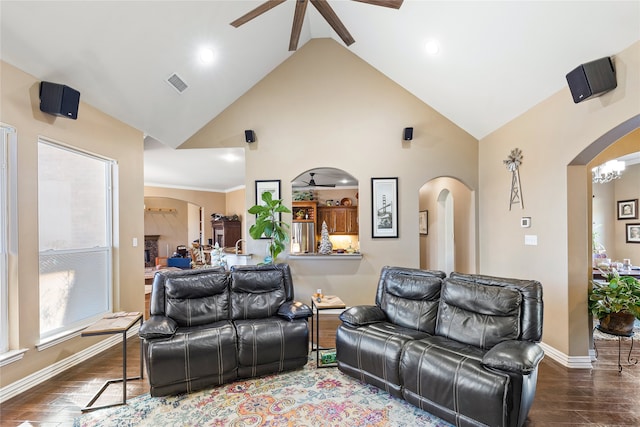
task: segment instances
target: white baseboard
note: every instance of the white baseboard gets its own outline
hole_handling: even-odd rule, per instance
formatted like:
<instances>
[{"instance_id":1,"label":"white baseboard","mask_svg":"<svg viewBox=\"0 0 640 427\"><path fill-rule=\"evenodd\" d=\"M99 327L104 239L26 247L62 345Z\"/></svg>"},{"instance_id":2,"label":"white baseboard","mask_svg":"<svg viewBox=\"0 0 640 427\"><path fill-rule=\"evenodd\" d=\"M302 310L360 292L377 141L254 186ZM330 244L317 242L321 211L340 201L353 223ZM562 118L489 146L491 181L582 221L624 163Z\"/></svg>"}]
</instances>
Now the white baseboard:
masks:
<instances>
[{"instance_id":1,"label":"white baseboard","mask_svg":"<svg viewBox=\"0 0 640 427\"><path fill-rule=\"evenodd\" d=\"M85 349L62 360L29 375L4 387L0 388L0 404L52 378L57 375L114 346L122 343L122 334L117 334L101 341ZM140 325L136 325L127 332L127 338L137 335Z\"/></svg>"},{"instance_id":2,"label":"white baseboard","mask_svg":"<svg viewBox=\"0 0 640 427\"><path fill-rule=\"evenodd\" d=\"M544 351L546 356L548 356L559 363L566 367L574 369L593 369L591 364L592 358L590 355L584 356L569 356L558 350L544 343L540 343L540 345Z\"/></svg>"}]
</instances>

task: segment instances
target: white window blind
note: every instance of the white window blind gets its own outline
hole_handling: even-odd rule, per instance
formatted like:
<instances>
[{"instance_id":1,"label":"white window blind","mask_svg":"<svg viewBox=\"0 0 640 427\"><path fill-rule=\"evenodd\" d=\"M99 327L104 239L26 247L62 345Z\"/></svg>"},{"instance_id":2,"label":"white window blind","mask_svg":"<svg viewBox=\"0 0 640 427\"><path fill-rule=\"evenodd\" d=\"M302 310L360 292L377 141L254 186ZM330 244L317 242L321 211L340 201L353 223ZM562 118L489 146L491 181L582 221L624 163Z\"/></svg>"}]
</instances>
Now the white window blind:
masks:
<instances>
[{"instance_id":1,"label":"white window blind","mask_svg":"<svg viewBox=\"0 0 640 427\"><path fill-rule=\"evenodd\" d=\"M87 324L111 309L112 255L112 224L111 205L112 162L107 160L40 139L38 147L39 284L40 300L40 338L45 339L72 331Z\"/></svg>"},{"instance_id":2,"label":"white window blind","mask_svg":"<svg viewBox=\"0 0 640 427\"><path fill-rule=\"evenodd\" d=\"M9 233L10 228L9 219L9 208L10 204L9 197L10 192L9 189L9 138L15 138L15 129L9 127L5 125L0 125L0 140L0 353L6 353L9 349L9 342L8 283L8 267Z\"/></svg>"}]
</instances>

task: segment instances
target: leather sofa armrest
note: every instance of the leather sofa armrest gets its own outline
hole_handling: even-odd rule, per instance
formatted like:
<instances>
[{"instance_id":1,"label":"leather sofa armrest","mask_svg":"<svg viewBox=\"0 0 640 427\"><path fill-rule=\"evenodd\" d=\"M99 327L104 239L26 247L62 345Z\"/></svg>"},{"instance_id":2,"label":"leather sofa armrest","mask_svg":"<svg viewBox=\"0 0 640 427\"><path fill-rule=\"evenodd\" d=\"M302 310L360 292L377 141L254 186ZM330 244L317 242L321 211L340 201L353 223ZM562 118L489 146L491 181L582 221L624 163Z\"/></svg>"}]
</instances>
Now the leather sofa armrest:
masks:
<instances>
[{"instance_id":1,"label":"leather sofa armrest","mask_svg":"<svg viewBox=\"0 0 640 427\"><path fill-rule=\"evenodd\" d=\"M279 316L291 321L298 319L305 319L312 316L312 312L310 307L303 303L298 301L287 301L280 306L277 313Z\"/></svg>"},{"instance_id":2,"label":"leather sofa armrest","mask_svg":"<svg viewBox=\"0 0 640 427\"><path fill-rule=\"evenodd\" d=\"M383 310L379 306L371 305L361 305L352 307L344 311L339 317L341 321L350 326L357 327L380 322L387 321L387 317Z\"/></svg>"},{"instance_id":3,"label":"leather sofa armrest","mask_svg":"<svg viewBox=\"0 0 640 427\"><path fill-rule=\"evenodd\" d=\"M486 352L482 360L482 364L486 367L527 375L535 370L538 364L544 356L544 351L535 342L510 340L499 343Z\"/></svg>"},{"instance_id":4,"label":"leather sofa armrest","mask_svg":"<svg viewBox=\"0 0 640 427\"><path fill-rule=\"evenodd\" d=\"M153 315L140 327L138 334L142 339L167 338L172 337L176 332L178 325L174 320L168 317L159 315Z\"/></svg>"}]
</instances>

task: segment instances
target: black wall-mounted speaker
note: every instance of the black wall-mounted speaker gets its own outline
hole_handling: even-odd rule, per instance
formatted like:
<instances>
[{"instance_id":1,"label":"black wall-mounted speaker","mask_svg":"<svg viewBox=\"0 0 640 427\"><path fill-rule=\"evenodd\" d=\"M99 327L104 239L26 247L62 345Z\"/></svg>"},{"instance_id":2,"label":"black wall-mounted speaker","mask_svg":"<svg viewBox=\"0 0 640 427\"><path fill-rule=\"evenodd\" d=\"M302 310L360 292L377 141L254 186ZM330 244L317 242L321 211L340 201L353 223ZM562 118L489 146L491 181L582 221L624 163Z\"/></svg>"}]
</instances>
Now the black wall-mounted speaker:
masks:
<instances>
[{"instance_id":1,"label":"black wall-mounted speaker","mask_svg":"<svg viewBox=\"0 0 640 427\"><path fill-rule=\"evenodd\" d=\"M407 127L409 128L404 128L403 136L403 140L408 141L412 140L413 136L413 128L411 127Z\"/></svg>"},{"instance_id":2,"label":"black wall-mounted speaker","mask_svg":"<svg viewBox=\"0 0 640 427\"><path fill-rule=\"evenodd\" d=\"M591 98L599 96L617 87L615 72L611 58L606 57L583 64L579 66L567 74L566 77L574 102L578 103Z\"/></svg>"},{"instance_id":3,"label":"black wall-mounted speaker","mask_svg":"<svg viewBox=\"0 0 640 427\"><path fill-rule=\"evenodd\" d=\"M42 81L40 85L39 95L40 99L40 110L46 113L73 119L77 119L79 102L80 96L80 92L65 85Z\"/></svg>"},{"instance_id":4,"label":"black wall-mounted speaker","mask_svg":"<svg viewBox=\"0 0 640 427\"><path fill-rule=\"evenodd\" d=\"M251 143L255 142L255 134L253 130L245 130L245 139L247 143Z\"/></svg>"}]
</instances>

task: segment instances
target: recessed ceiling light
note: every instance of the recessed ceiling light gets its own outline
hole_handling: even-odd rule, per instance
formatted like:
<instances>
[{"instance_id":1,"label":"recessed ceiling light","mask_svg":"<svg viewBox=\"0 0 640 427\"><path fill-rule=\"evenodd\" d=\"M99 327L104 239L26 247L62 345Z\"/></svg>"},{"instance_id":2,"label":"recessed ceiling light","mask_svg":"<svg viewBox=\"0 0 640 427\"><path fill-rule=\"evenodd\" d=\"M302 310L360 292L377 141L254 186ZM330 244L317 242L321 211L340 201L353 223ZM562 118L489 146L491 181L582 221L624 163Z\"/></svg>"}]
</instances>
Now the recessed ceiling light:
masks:
<instances>
[{"instance_id":1,"label":"recessed ceiling light","mask_svg":"<svg viewBox=\"0 0 640 427\"><path fill-rule=\"evenodd\" d=\"M214 53L212 49L208 47L201 47L198 54L200 61L204 64L210 64L213 62L214 58Z\"/></svg>"},{"instance_id":2,"label":"recessed ceiling light","mask_svg":"<svg viewBox=\"0 0 640 427\"><path fill-rule=\"evenodd\" d=\"M426 52L431 55L436 55L439 51L439 45L437 41L433 40L430 40L426 42L425 47Z\"/></svg>"},{"instance_id":3,"label":"recessed ceiling light","mask_svg":"<svg viewBox=\"0 0 640 427\"><path fill-rule=\"evenodd\" d=\"M227 153L221 156L221 158L227 162L232 163L240 160L240 158L236 155L232 153Z\"/></svg>"}]
</instances>

